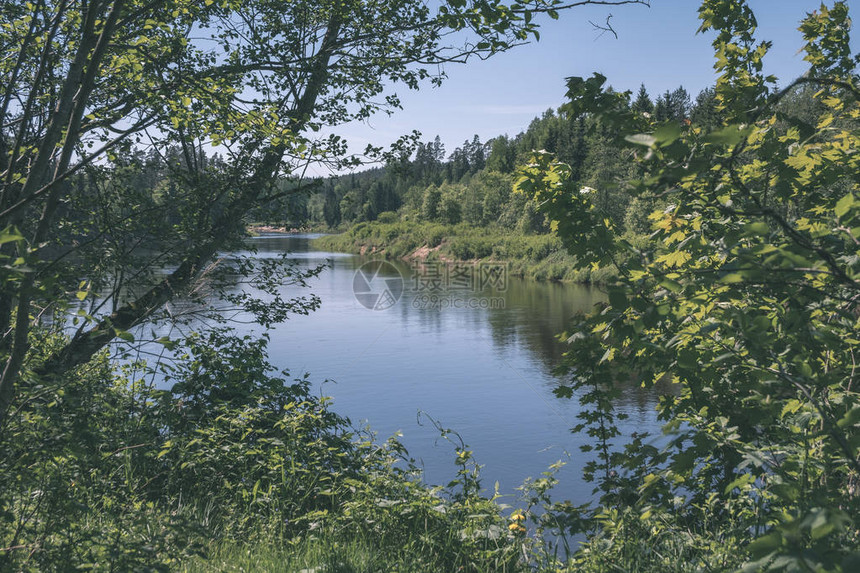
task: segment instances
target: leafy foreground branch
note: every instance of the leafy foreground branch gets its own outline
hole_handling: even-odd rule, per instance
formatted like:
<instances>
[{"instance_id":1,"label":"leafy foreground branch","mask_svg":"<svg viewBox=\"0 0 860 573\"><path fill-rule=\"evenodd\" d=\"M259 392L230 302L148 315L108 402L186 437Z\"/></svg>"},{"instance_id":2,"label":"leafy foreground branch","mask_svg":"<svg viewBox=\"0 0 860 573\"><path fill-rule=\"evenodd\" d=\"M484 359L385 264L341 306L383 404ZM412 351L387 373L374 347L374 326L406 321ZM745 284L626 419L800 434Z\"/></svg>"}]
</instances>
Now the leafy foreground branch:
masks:
<instances>
[{"instance_id":1,"label":"leafy foreground branch","mask_svg":"<svg viewBox=\"0 0 860 573\"><path fill-rule=\"evenodd\" d=\"M510 5L484 0L426 3L422 0L278 2L269 0L0 0L0 365L0 431L30 368L30 329L47 326L42 317L63 313L63 303L89 283L113 302L113 308L86 322L50 359L45 375L61 375L85 363L119 336L148 321L179 293L187 293L218 253L236 246L248 212L301 190L309 165L346 167L360 163L340 137L319 135L333 127L401 107L396 89L417 89L425 82L437 85L444 79L443 65L492 56L538 37L538 21L582 5L648 4L647 0L608 0L565 3L561 0L531 0ZM160 190L151 179L124 187L104 175L108 165L122 172L128 156L146 150L162 156L169 172ZM218 149L220 161L209 161L202 149ZM148 280L167 267L173 270L154 283ZM365 155L379 158L383 150L370 147Z\"/></svg>"},{"instance_id":2,"label":"leafy foreground branch","mask_svg":"<svg viewBox=\"0 0 860 573\"><path fill-rule=\"evenodd\" d=\"M850 54L848 7L843 1L810 15L801 23L809 72L784 90L775 90L775 79L764 75L762 60L770 44L754 40L755 17L743 1L705 0L700 10L703 31L715 30L716 96L722 123L710 129L675 123L657 123L618 104L626 95L602 90L603 77L569 79L570 114L598 114L605 122L625 126L646 176L630 189L636 195L648 193L669 205L651 214L652 243L635 248L596 210L589 191L571 188L568 167L541 153L522 169L518 188L536 198L551 217L563 241L580 260L611 264L626 256L606 303L569 333L565 368L571 381L556 391L563 397L581 391L586 406L582 426L595 440L596 461L587 469L602 496L598 509L559 508L576 528L590 532L589 544L574 558L586 570L644 570L857 571L860 567L860 391L857 368L860 322L860 111L856 57ZM669 379L678 391L661 399L658 413L666 423L662 448L641 434L622 445L612 405L621 382L633 379L647 386ZM791 111L781 105L785 95L802 89L808 109Z\"/></svg>"}]
</instances>

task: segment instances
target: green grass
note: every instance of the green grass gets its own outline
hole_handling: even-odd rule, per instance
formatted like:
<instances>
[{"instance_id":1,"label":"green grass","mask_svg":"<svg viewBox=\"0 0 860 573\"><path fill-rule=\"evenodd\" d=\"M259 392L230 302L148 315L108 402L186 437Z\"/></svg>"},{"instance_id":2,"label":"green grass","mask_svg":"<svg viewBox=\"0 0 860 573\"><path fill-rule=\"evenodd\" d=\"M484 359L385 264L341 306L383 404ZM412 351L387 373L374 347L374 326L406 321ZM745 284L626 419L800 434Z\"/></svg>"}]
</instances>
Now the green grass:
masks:
<instances>
[{"instance_id":1,"label":"green grass","mask_svg":"<svg viewBox=\"0 0 860 573\"><path fill-rule=\"evenodd\" d=\"M356 539L344 541L332 539L315 539L284 547L268 544L251 547L245 544L223 542L213 547L205 558L200 557L189 560L181 569L184 573L235 572L256 571L294 573L300 572L315 573L356 573L384 571L421 572L427 571L427 563L419 556L412 553L406 547L397 556L388 552L382 553L370 543Z\"/></svg>"},{"instance_id":2,"label":"green grass","mask_svg":"<svg viewBox=\"0 0 860 573\"><path fill-rule=\"evenodd\" d=\"M516 572L529 570L526 565L515 560L494 563L490 561L476 562L473 555L456 555L440 553L439 549L422 545L422 532L416 532L413 539L404 545L394 546L384 538L325 536L310 538L284 546L265 544L253 546L232 542L221 542L208 549L206 557L194 557L183 563L180 570L184 573L220 573L254 571L277 573L376 573L380 572L421 573L440 571L481 571Z\"/></svg>"}]
</instances>

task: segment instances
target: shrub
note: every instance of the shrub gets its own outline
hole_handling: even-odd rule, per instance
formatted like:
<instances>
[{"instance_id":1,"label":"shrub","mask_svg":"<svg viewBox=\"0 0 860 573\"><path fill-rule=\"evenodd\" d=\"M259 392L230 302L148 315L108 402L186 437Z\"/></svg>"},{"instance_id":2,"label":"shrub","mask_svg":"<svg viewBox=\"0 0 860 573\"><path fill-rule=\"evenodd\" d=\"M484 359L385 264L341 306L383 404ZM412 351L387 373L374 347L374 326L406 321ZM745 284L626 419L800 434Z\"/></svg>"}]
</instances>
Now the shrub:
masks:
<instances>
[{"instance_id":1,"label":"shrub","mask_svg":"<svg viewBox=\"0 0 860 573\"><path fill-rule=\"evenodd\" d=\"M399 217L397 213L392 211L386 211L378 214L377 221L383 224L395 223L399 221Z\"/></svg>"},{"instance_id":2,"label":"shrub","mask_svg":"<svg viewBox=\"0 0 860 573\"><path fill-rule=\"evenodd\" d=\"M218 558L220 547L280 547L289 554L333 539L374 549L375 571L403 562L416 570L515 570L523 552L524 538L511 534L494 498L481 497L478 469L462 442L457 447L458 478L444 488L427 486L396 439L379 445L330 409L330 400L312 395L308 377L292 378L285 372L278 372L266 361L266 338L241 337L223 328L170 342L175 360L151 366L141 362L112 364L105 353L62 380L40 381L7 424L0 461L0 543L0 567L4 570L176 570L180 563L210 571L209 558ZM43 352L54 344L50 337L34 333L34 348ZM160 371L162 390L144 383Z\"/></svg>"}]
</instances>

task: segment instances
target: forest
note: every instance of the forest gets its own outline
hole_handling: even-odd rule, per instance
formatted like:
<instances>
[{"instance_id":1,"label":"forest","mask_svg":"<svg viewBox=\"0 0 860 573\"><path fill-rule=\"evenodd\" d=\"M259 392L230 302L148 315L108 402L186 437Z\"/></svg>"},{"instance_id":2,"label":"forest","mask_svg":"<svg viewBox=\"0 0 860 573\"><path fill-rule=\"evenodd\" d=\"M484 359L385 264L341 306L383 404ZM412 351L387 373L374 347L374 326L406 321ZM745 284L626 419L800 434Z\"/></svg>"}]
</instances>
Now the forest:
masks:
<instances>
[{"instance_id":1,"label":"forest","mask_svg":"<svg viewBox=\"0 0 860 573\"><path fill-rule=\"evenodd\" d=\"M521 135L468 140L448 154L441 141L405 136L386 149L370 147L359 157L326 129L400 108L397 89L419 89L445 81L440 64L471 64L539 38L541 21L576 17L580 5L649 5L647 0L597 2L453 0L435 5L420 0L289 2L266 0L0 0L0 551L0 569L11 571L856 571L860 566L860 404L856 353L860 345L860 54L851 54L849 4L840 0L798 17L806 72L798 78L776 78L767 71L768 40L757 37L757 16L744 0L702 0L698 30L712 42L716 83L693 98L683 87L657 95L614 90L602 74L566 78L566 103L534 120ZM433 428L453 449L453 480L432 484L396 436L385 440L341 415L310 374L276 366L269 348L280 324L321 309L313 284L327 267L298 268L286 257L249 257L248 227L262 223L342 231L319 240L329 248L403 256L425 245L458 260L507 260L522 277L599 283L605 296L588 312L569 317L553 395L580 403L574 434L588 438L581 448L590 500L554 498L560 463L525 481L513 505L483 480L479 458L455 431L434 422ZM660 436L626 432L618 397L632 385L654 395ZM310 163L340 174L326 179L306 176Z\"/></svg>"},{"instance_id":2,"label":"forest","mask_svg":"<svg viewBox=\"0 0 860 573\"><path fill-rule=\"evenodd\" d=\"M572 167L574 179L582 185L598 190L602 208L619 224L626 224L637 230L647 229L647 225L633 220L642 210L622 188L637 172L618 141L619 129L600 124L596 117L572 117L563 110L548 109L541 117L534 119L525 131L513 137L500 135L483 144L477 135L448 154L438 136L432 141L418 142L412 155L392 159L387 166L327 179L316 192L292 197L286 203L269 205L257 213L260 220L285 221L292 227L306 226L336 228L341 225L381 220L391 222L392 216L388 212L396 213L398 220L433 222L452 225L464 222L472 226L499 226L529 234L549 232L549 224L524 196L513 193L513 172L535 150L545 150ZM704 89L693 101L683 86L652 98L643 84L629 105L632 111L648 113L657 122L691 122L703 128L711 128L719 122L714 89ZM798 94L786 106L799 106L806 99Z\"/></svg>"}]
</instances>

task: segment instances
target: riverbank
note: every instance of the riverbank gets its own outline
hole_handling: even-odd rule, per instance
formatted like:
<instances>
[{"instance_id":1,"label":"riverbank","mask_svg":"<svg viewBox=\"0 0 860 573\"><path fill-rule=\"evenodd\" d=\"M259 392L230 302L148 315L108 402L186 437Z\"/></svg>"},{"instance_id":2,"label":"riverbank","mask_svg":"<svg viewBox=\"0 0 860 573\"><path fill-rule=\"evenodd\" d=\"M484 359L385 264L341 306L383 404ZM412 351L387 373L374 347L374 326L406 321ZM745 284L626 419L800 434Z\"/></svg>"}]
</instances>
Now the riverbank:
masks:
<instances>
[{"instance_id":1,"label":"riverbank","mask_svg":"<svg viewBox=\"0 0 860 573\"><path fill-rule=\"evenodd\" d=\"M391 259L424 259L446 261L493 261L509 263L510 275L542 281L585 283L599 283L613 280L616 275L613 268L593 269L579 265L575 257L567 253L558 237L551 235L524 235L499 227L476 227L465 224L452 225L424 222L398 222L390 223L371 222L358 224L337 235L328 235L314 240L314 245L320 249L366 255L378 255Z\"/></svg>"},{"instance_id":2,"label":"riverbank","mask_svg":"<svg viewBox=\"0 0 860 573\"><path fill-rule=\"evenodd\" d=\"M288 225L273 223L251 223L246 226L246 233L251 236L257 236L263 234L270 234L274 233L283 234L294 234L307 233L324 232L328 230L325 226L315 225L302 225L297 227Z\"/></svg>"}]
</instances>

